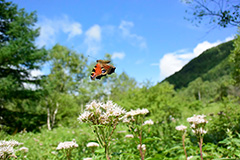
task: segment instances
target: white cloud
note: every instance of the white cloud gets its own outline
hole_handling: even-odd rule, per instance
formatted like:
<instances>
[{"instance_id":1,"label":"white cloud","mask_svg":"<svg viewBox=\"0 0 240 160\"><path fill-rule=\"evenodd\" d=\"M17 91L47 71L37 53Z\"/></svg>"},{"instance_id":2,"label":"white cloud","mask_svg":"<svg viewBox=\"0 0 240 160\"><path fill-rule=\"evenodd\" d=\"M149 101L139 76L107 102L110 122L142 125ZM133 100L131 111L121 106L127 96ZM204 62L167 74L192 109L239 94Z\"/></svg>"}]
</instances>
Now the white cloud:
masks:
<instances>
[{"instance_id":1,"label":"white cloud","mask_svg":"<svg viewBox=\"0 0 240 160\"><path fill-rule=\"evenodd\" d=\"M226 38L225 40L226 42L234 39L234 35L231 36Z\"/></svg>"},{"instance_id":2,"label":"white cloud","mask_svg":"<svg viewBox=\"0 0 240 160\"><path fill-rule=\"evenodd\" d=\"M85 35L85 39L84 42L87 46L88 47L87 50L87 54L91 54L96 55L99 51L101 48L100 44L101 40L101 27L99 25L95 25L91 27L86 31Z\"/></svg>"},{"instance_id":3,"label":"white cloud","mask_svg":"<svg viewBox=\"0 0 240 160\"><path fill-rule=\"evenodd\" d=\"M123 52L114 52L112 55L112 59L123 59L125 57L125 53Z\"/></svg>"},{"instance_id":4,"label":"white cloud","mask_svg":"<svg viewBox=\"0 0 240 160\"><path fill-rule=\"evenodd\" d=\"M36 69L30 71L30 76L27 78L30 80L34 80L38 79L40 78L38 77L43 75L43 72L40 71L42 70ZM40 87L34 84L29 83L25 83L25 81L23 84L24 88L34 90L41 88Z\"/></svg>"},{"instance_id":5,"label":"white cloud","mask_svg":"<svg viewBox=\"0 0 240 160\"><path fill-rule=\"evenodd\" d=\"M227 37L224 41L219 41L219 40L213 43L206 41L199 43L190 53L188 50L184 49L176 51L171 53L167 53L161 58L159 63L160 75L160 80L162 80L167 77L173 74L178 71L192 59L198 56L204 51L215 46L219 45L219 44L231 39L231 37ZM155 63L151 65L156 65Z\"/></svg>"},{"instance_id":6,"label":"white cloud","mask_svg":"<svg viewBox=\"0 0 240 160\"><path fill-rule=\"evenodd\" d=\"M130 31L133 26L134 28L134 24L133 22L125 21L121 21L120 26L119 24L119 29L121 30L123 37L124 37L129 40L132 45L137 46L142 49L147 48L147 45L145 39L143 37L136 34L131 33L131 31Z\"/></svg>"},{"instance_id":7,"label":"white cloud","mask_svg":"<svg viewBox=\"0 0 240 160\"><path fill-rule=\"evenodd\" d=\"M89 29L86 31L86 39L89 40L100 41L101 39L101 29L99 25L95 25L93 26Z\"/></svg>"},{"instance_id":8,"label":"white cloud","mask_svg":"<svg viewBox=\"0 0 240 160\"><path fill-rule=\"evenodd\" d=\"M68 38L67 40L69 40L74 37L82 34L82 27L80 23L73 21L69 20L68 16L64 15L66 16L63 16L58 19L54 19L42 18L38 24L37 23L37 27L40 27L40 34L38 38L36 39L36 43L39 47L46 46L50 46L55 44L56 42L57 44L57 36L62 32L66 34L67 34Z\"/></svg>"},{"instance_id":9,"label":"white cloud","mask_svg":"<svg viewBox=\"0 0 240 160\"><path fill-rule=\"evenodd\" d=\"M40 71L42 70L37 69L39 70L34 69L36 70L31 70L31 71L30 73L32 77L37 77L42 75L44 74Z\"/></svg>"},{"instance_id":10,"label":"white cloud","mask_svg":"<svg viewBox=\"0 0 240 160\"><path fill-rule=\"evenodd\" d=\"M82 28L80 23L76 22L73 22L73 23L69 25L67 24L63 24L63 31L66 33L68 33L68 39L70 39L78 35L81 35L82 33L82 29L80 28Z\"/></svg>"},{"instance_id":11,"label":"white cloud","mask_svg":"<svg viewBox=\"0 0 240 160\"><path fill-rule=\"evenodd\" d=\"M169 53L165 54L162 59L160 59L159 67L160 69L160 78L161 80L169 76L179 70L188 62L189 58L185 58L188 57L189 57L190 54L182 54L178 55L179 51L175 51L177 52Z\"/></svg>"}]
</instances>

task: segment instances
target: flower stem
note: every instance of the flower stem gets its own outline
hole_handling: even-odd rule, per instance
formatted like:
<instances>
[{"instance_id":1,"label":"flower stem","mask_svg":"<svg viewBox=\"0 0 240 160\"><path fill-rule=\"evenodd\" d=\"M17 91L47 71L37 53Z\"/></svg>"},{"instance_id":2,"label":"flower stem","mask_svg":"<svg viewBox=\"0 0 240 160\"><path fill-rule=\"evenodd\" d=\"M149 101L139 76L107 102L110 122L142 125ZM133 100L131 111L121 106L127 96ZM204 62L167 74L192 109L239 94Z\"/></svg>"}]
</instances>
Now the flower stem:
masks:
<instances>
[{"instance_id":1,"label":"flower stem","mask_svg":"<svg viewBox=\"0 0 240 160\"><path fill-rule=\"evenodd\" d=\"M182 136L182 144L184 149L185 157L186 155L186 160L187 160L188 157L187 154L184 141L185 139L185 132Z\"/></svg>"},{"instance_id":2,"label":"flower stem","mask_svg":"<svg viewBox=\"0 0 240 160\"><path fill-rule=\"evenodd\" d=\"M200 139L199 144L200 152L201 160L203 160L202 150L203 138L200 134Z\"/></svg>"},{"instance_id":3,"label":"flower stem","mask_svg":"<svg viewBox=\"0 0 240 160\"><path fill-rule=\"evenodd\" d=\"M106 159L109 160L110 160L109 153L108 143L107 145L106 143L105 147L105 151Z\"/></svg>"},{"instance_id":4,"label":"flower stem","mask_svg":"<svg viewBox=\"0 0 240 160\"><path fill-rule=\"evenodd\" d=\"M139 140L140 138L140 145L139 149L141 158L141 160L144 160L144 154L142 148L142 127L140 130Z\"/></svg>"}]
</instances>

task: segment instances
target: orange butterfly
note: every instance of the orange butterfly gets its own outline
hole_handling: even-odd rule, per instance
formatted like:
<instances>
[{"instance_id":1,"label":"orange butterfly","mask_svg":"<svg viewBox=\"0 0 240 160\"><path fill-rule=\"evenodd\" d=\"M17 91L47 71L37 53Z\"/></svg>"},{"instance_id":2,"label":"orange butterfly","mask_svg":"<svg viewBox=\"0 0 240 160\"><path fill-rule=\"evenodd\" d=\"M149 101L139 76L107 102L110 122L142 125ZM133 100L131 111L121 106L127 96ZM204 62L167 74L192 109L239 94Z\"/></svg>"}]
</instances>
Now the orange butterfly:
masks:
<instances>
[{"instance_id":1,"label":"orange butterfly","mask_svg":"<svg viewBox=\"0 0 240 160\"><path fill-rule=\"evenodd\" d=\"M102 79L100 78L107 75L107 74L111 74L114 73L114 72L116 68L113 65L107 64L111 62L108 60L98 60L96 61L97 63L93 69L91 75L91 79L94 80L96 79L94 78L98 79Z\"/></svg>"}]
</instances>

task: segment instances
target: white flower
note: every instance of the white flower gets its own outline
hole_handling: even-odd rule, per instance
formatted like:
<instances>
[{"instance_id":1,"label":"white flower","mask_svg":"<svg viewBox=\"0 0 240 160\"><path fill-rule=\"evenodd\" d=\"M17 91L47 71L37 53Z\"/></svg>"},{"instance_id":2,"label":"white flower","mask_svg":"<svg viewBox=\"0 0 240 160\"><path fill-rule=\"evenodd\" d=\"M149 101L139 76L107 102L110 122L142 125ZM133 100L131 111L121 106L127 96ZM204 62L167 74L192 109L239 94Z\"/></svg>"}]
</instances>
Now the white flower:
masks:
<instances>
[{"instance_id":1,"label":"white flower","mask_svg":"<svg viewBox=\"0 0 240 160\"><path fill-rule=\"evenodd\" d=\"M136 110L132 110L126 113L127 118L129 116L143 115L147 114L148 113L150 112L148 110L143 108L144 109L139 109L139 108Z\"/></svg>"},{"instance_id":2,"label":"white flower","mask_svg":"<svg viewBox=\"0 0 240 160\"><path fill-rule=\"evenodd\" d=\"M78 118L79 121L82 122L88 121L89 119L92 115L89 111L84 111Z\"/></svg>"},{"instance_id":3,"label":"white flower","mask_svg":"<svg viewBox=\"0 0 240 160\"><path fill-rule=\"evenodd\" d=\"M0 143L0 147L3 146L12 146L12 147L21 145L24 143L19 143L18 141L12 140L7 141L3 140L1 140Z\"/></svg>"},{"instance_id":4,"label":"white flower","mask_svg":"<svg viewBox=\"0 0 240 160\"><path fill-rule=\"evenodd\" d=\"M198 124L205 124L209 122L204 118L207 116L203 115L194 115L193 117L187 118L187 120L189 123Z\"/></svg>"},{"instance_id":5,"label":"white flower","mask_svg":"<svg viewBox=\"0 0 240 160\"><path fill-rule=\"evenodd\" d=\"M91 122L95 125L101 124L102 125L111 124L111 122L116 120L119 121L123 118L122 117L126 112L125 110L116 104L115 104L111 101L107 101L106 104L94 101L90 102L92 103L86 105L86 109L85 110L78 118L79 121L82 122ZM114 119L112 118L113 116L114 118Z\"/></svg>"},{"instance_id":6,"label":"white flower","mask_svg":"<svg viewBox=\"0 0 240 160\"><path fill-rule=\"evenodd\" d=\"M106 114L109 116L112 116L117 117L126 113L127 112L116 104L112 104L114 103L111 101L109 101L105 104L103 104L102 108L106 110Z\"/></svg>"},{"instance_id":7,"label":"white flower","mask_svg":"<svg viewBox=\"0 0 240 160\"><path fill-rule=\"evenodd\" d=\"M99 144L95 142L89 142L87 145L87 147L99 147Z\"/></svg>"},{"instance_id":8,"label":"white flower","mask_svg":"<svg viewBox=\"0 0 240 160\"><path fill-rule=\"evenodd\" d=\"M55 149L59 150L63 149L67 149L75 147L75 148L79 146L78 145L74 140L72 141L61 142L57 145L59 146Z\"/></svg>"},{"instance_id":9,"label":"white flower","mask_svg":"<svg viewBox=\"0 0 240 160\"><path fill-rule=\"evenodd\" d=\"M11 140L7 141L3 140L0 140L0 159L2 156L3 158L5 154L6 154L12 157L16 157L15 152L18 151L13 148L16 146L18 146L24 144L22 143L17 142L19 141Z\"/></svg>"},{"instance_id":10,"label":"white flower","mask_svg":"<svg viewBox=\"0 0 240 160\"><path fill-rule=\"evenodd\" d=\"M142 150L145 151L146 151L146 145L144 144L142 144L142 146L139 144L137 147L138 151L139 150L141 146Z\"/></svg>"},{"instance_id":11,"label":"white flower","mask_svg":"<svg viewBox=\"0 0 240 160\"><path fill-rule=\"evenodd\" d=\"M26 147L21 147L19 150L19 151L28 152L29 149Z\"/></svg>"},{"instance_id":12,"label":"white flower","mask_svg":"<svg viewBox=\"0 0 240 160\"><path fill-rule=\"evenodd\" d=\"M203 115L194 115L193 117L187 118L187 121L191 124L192 132L198 135L199 134L205 134L208 132L202 127L204 127L207 122L208 124L208 121L204 118L207 116Z\"/></svg>"},{"instance_id":13,"label":"white flower","mask_svg":"<svg viewBox=\"0 0 240 160\"><path fill-rule=\"evenodd\" d=\"M189 156L191 157L187 157L187 160L189 160L193 158L193 156Z\"/></svg>"},{"instance_id":14,"label":"white flower","mask_svg":"<svg viewBox=\"0 0 240 160\"><path fill-rule=\"evenodd\" d=\"M201 127L202 128L193 129L192 132L198 134L206 134L208 132L205 130Z\"/></svg>"},{"instance_id":15,"label":"white flower","mask_svg":"<svg viewBox=\"0 0 240 160\"><path fill-rule=\"evenodd\" d=\"M83 158L83 160L92 160L92 158Z\"/></svg>"},{"instance_id":16,"label":"white flower","mask_svg":"<svg viewBox=\"0 0 240 160\"><path fill-rule=\"evenodd\" d=\"M1 147L0 148L0 157L4 155L5 154L13 154L15 151L13 147L14 146L3 146Z\"/></svg>"},{"instance_id":17,"label":"white flower","mask_svg":"<svg viewBox=\"0 0 240 160\"><path fill-rule=\"evenodd\" d=\"M124 137L126 138L134 138L134 136L135 135L129 134Z\"/></svg>"},{"instance_id":18,"label":"white flower","mask_svg":"<svg viewBox=\"0 0 240 160\"><path fill-rule=\"evenodd\" d=\"M188 128L186 126L182 125L179 126L178 127L177 125L176 130L180 131L184 131Z\"/></svg>"},{"instance_id":19,"label":"white flower","mask_svg":"<svg viewBox=\"0 0 240 160\"><path fill-rule=\"evenodd\" d=\"M94 110L101 107L102 105L103 104L99 102L98 104L94 99L91 103L86 105L86 110L90 111L93 110Z\"/></svg>"},{"instance_id":20,"label":"white flower","mask_svg":"<svg viewBox=\"0 0 240 160\"><path fill-rule=\"evenodd\" d=\"M145 125L153 125L154 123L151 119L146 121L143 123L143 127Z\"/></svg>"}]
</instances>

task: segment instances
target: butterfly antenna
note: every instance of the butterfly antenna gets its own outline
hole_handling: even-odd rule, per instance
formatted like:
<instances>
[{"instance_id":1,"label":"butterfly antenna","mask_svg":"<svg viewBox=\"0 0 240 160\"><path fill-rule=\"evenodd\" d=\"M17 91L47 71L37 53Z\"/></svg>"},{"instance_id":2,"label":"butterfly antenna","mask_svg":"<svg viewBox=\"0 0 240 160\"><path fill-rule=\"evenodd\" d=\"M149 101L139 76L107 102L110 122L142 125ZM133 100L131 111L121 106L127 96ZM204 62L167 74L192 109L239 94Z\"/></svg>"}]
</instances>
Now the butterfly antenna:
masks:
<instances>
[{"instance_id":1,"label":"butterfly antenna","mask_svg":"<svg viewBox=\"0 0 240 160\"><path fill-rule=\"evenodd\" d=\"M97 58L92 56L88 55L89 58L93 58L93 59L97 60Z\"/></svg>"}]
</instances>

